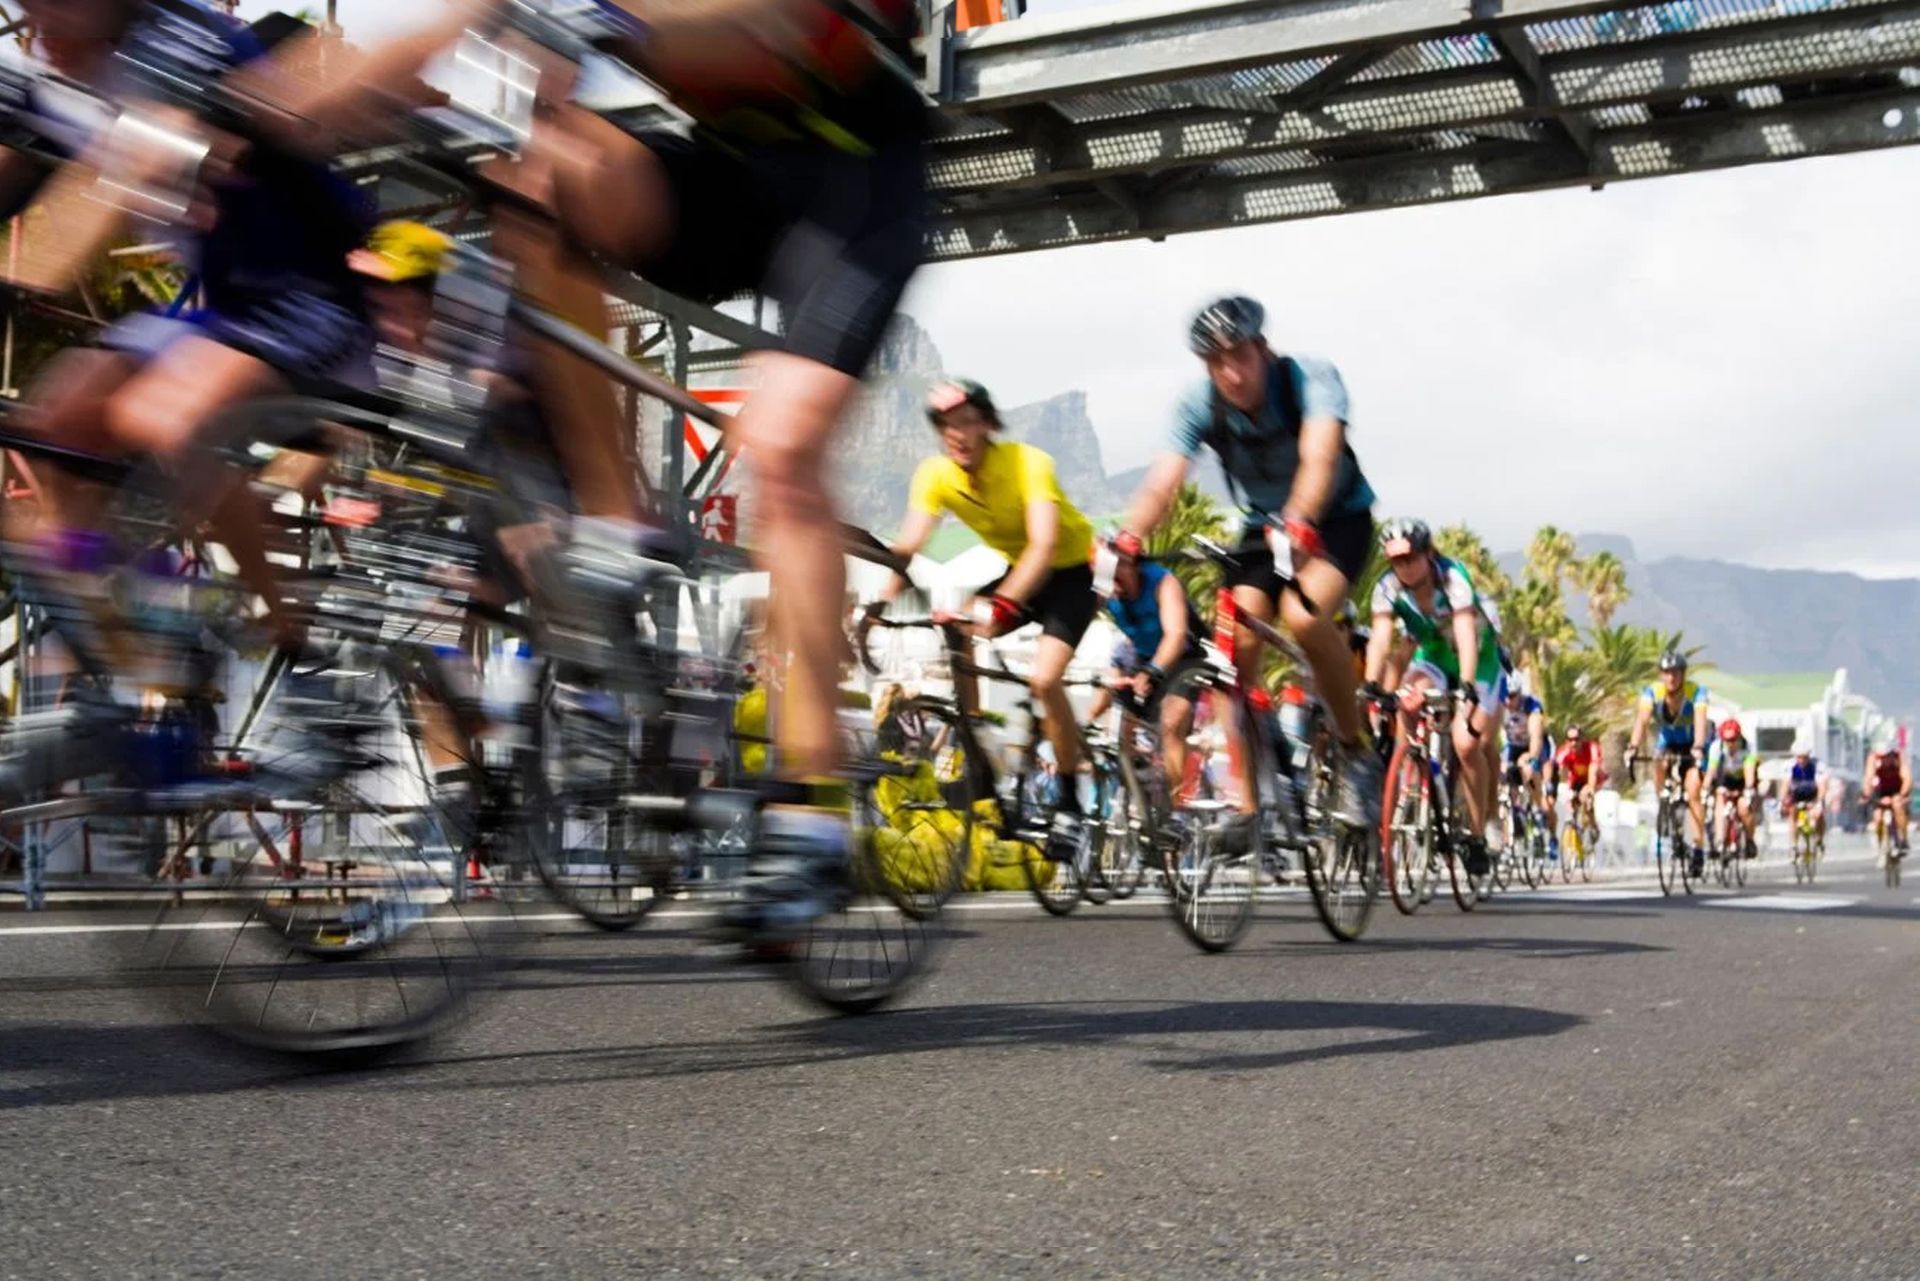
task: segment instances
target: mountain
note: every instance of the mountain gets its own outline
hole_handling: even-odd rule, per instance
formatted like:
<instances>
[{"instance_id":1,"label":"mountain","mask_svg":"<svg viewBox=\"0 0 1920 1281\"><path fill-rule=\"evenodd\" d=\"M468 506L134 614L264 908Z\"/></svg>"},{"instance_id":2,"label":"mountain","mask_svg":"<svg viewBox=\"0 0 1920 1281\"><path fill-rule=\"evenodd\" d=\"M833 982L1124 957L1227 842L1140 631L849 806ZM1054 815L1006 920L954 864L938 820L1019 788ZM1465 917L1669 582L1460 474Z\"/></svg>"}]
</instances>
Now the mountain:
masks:
<instances>
[{"instance_id":1,"label":"mountain","mask_svg":"<svg viewBox=\"0 0 1920 1281\"><path fill-rule=\"evenodd\" d=\"M938 449L938 442L927 423L923 407L927 387L945 371L940 352L923 327L903 313L894 319L873 362L867 383L851 414L835 480L849 521L880 531L896 529L903 513L910 479L919 463ZM1110 484L1084 393L1075 389L1026 405L1000 407L1008 439L1028 441L1053 456L1062 488L1087 513L1099 515L1113 510L1128 492Z\"/></svg>"},{"instance_id":2,"label":"mountain","mask_svg":"<svg viewBox=\"0 0 1920 1281\"><path fill-rule=\"evenodd\" d=\"M1720 561L1679 557L1642 561L1630 540L1616 535L1582 535L1577 539L1582 556L1609 549L1623 561L1631 594L1615 621L1684 632L1688 643L1703 646L1703 659L1734 673L1824 672L1847 668L1850 687L1874 699L1887 712L1906 718L1920 712L1920 668L1913 663L1908 639L1920 625L1920 580L1871 580L1844 573L1759 568ZM1519 552L1500 556L1503 567L1516 574L1525 560ZM1584 602L1575 590L1570 601L1576 622L1586 623Z\"/></svg>"}]
</instances>

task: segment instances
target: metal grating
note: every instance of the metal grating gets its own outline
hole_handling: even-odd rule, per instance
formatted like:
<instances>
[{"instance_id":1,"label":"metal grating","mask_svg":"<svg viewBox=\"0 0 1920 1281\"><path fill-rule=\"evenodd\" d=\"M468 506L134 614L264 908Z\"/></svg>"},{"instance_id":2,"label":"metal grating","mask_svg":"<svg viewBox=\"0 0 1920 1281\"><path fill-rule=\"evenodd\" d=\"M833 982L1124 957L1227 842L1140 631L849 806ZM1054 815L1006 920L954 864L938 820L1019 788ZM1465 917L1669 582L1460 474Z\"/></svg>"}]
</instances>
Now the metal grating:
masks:
<instances>
[{"instance_id":1,"label":"metal grating","mask_svg":"<svg viewBox=\"0 0 1920 1281\"><path fill-rule=\"evenodd\" d=\"M1631 43L1663 36L1719 29L1801 15L1856 8L1874 4L1880 0L1675 0L1671 2L1553 20L1524 28L1529 40L1542 55Z\"/></svg>"},{"instance_id":2,"label":"metal grating","mask_svg":"<svg viewBox=\"0 0 1920 1281\"><path fill-rule=\"evenodd\" d=\"M1433 39L1401 48L1352 77L1355 83L1389 80L1395 78L1427 74L1465 67L1492 65L1501 61L1501 53L1491 36L1479 31Z\"/></svg>"},{"instance_id":3,"label":"metal grating","mask_svg":"<svg viewBox=\"0 0 1920 1281\"><path fill-rule=\"evenodd\" d=\"M1556 95L1569 105L1652 96L1682 88L1774 83L1839 70L1887 65L1920 55L1920 19L1881 22L1865 29L1845 29L1748 40L1735 45L1696 50L1678 59L1653 53L1608 64L1548 72Z\"/></svg>"}]
</instances>

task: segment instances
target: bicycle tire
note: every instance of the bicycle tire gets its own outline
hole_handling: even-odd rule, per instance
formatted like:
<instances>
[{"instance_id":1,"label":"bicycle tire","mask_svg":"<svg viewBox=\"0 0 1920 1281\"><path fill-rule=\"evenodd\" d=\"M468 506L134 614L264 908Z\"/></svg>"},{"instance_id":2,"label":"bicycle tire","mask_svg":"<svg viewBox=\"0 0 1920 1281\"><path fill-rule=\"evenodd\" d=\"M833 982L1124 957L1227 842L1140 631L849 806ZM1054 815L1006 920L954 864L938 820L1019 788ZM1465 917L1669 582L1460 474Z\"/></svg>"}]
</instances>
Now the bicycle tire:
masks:
<instances>
[{"instance_id":1,"label":"bicycle tire","mask_svg":"<svg viewBox=\"0 0 1920 1281\"><path fill-rule=\"evenodd\" d=\"M1561 828L1560 841L1560 878L1563 884L1571 884L1584 859L1584 845L1582 836L1577 822L1571 819Z\"/></svg>"},{"instance_id":2,"label":"bicycle tire","mask_svg":"<svg viewBox=\"0 0 1920 1281\"><path fill-rule=\"evenodd\" d=\"M1423 752L1407 750L1405 744L1398 744L1389 763L1383 809L1385 828L1381 846L1384 876L1395 908L1404 915L1413 915L1423 905L1431 889L1435 851L1435 837L1430 766Z\"/></svg>"},{"instance_id":3,"label":"bicycle tire","mask_svg":"<svg viewBox=\"0 0 1920 1281\"><path fill-rule=\"evenodd\" d=\"M862 788L861 854L869 861L868 876L900 911L916 919L931 920L964 885L973 860L982 762L972 761L955 706L937 699L915 697L903 703L892 724L898 733L884 759L889 771Z\"/></svg>"},{"instance_id":4,"label":"bicycle tire","mask_svg":"<svg viewBox=\"0 0 1920 1281\"><path fill-rule=\"evenodd\" d=\"M1336 823L1334 832L1313 845L1303 858L1316 913L1331 936L1341 942L1354 942L1364 934L1379 895L1380 868L1377 829ZM1333 853L1328 865L1322 863L1322 852L1331 845Z\"/></svg>"},{"instance_id":5,"label":"bicycle tire","mask_svg":"<svg viewBox=\"0 0 1920 1281\"><path fill-rule=\"evenodd\" d=\"M428 846L418 824L386 798L405 790L407 747L421 732L402 689L406 670L385 656L355 681L384 681L392 692L362 699L355 763L338 776L305 788L275 789L271 802L238 800L203 807L195 822L224 828L223 849L193 895L168 896L140 945L134 962L161 980L154 988L185 997L193 1018L236 1042L344 1067L369 1062L441 1031L467 1014L515 936L509 890L469 879L466 854L522 840L519 809L477 796L464 848ZM299 750L302 712L280 705L276 694L267 698L264 727L252 756L269 778L275 753ZM148 860L168 882L177 855Z\"/></svg>"},{"instance_id":6,"label":"bicycle tire","mask_svg":"<svg viewBox=\"0 0 1920 1281\"><path fill-rule=\"evenodd\" d=\"M1458 834L1471 828L1464 793L1453 796L1451 829L1454 837L1448 841L1447 863L1450 888L1457 907L1461 912L1472 912L1486 896L1492 867L1498 861L1488 852L1489 872L1476 875L1471 873L1466 866L1466 851Z\"/></svg>"},{"instance_id":7,"label":"bicycle tire","mask_svg":"<svg viewBox=\"0 0 1920 1281\"><path fill-rule=\"evenodd\" d=\"M1672 807L1663 796L1657 808L1654 838L1657 871L1663 895L1671 897L1679 878L1679 869L1677 865L1677 850L1674 840Z\"/></svg>"},{"instance_id":8,"label":"bicycle tire","mask_svg":"<svg viewBox=\"0 0 1920 1281\"><path fill-rule=\"evenodd\" d=\"M1146 874L1147 833L1153 828L1145 809L1145 798L1134 784L1130 771L1115 763L1107 810L1103 818L1099 854L1093 865L1094 874L1110 900L1125 901L1136 893Z\"/></svg>"},{"instance_id":9,"label":"bicycle tire","mask_svg":"<svg viewBox=\"0 0 1920 1281\"><path fill-rule=\"evenodd\" d=\"M1174 839L1163 854L1169 889L1169 907L1179 931L1196 947L1211 954L1228 950L1242 938L1253 920L1268 828L1256 813L1250 824L1240 817L1232 794L1210 795L1218 786L1208 782L1208 769L1216 755L1225 756L1228 717L1243 726L1251 750L1238 785L1259 797L1258 780L1271 776L1271 749L1250 717L1243 716L1244 704L1237 693L1221 686L1205 670L1195 670L1170 681L1168 697L1185 697L1194 708L1189 761L1195 775L1193 786L1174 807ZM1230 835L1247 849L1229 850L1226 843Z\"/></svg>"}]
</instances>

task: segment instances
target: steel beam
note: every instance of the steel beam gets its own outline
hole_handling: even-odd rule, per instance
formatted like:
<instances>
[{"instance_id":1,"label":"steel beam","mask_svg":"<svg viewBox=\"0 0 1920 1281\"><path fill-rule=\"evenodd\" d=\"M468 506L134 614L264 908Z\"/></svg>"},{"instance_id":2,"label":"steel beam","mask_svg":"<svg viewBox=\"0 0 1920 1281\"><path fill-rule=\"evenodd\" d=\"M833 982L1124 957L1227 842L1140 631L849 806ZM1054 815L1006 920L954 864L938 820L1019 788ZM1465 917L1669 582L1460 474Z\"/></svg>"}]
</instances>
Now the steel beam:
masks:
<instances>
[{"instance_id":1,"label":"steel beam","mask_svg":"<svg viewBox=\"0 0 1920 1281\"><path fill-rule=\"evenodd\" d=\"M937 221L930 250L935 259L1006 253L1141 236L1158 236L1586 183L1597 177L1611 181L1920 142L1920 92L1909 91L1768 111L1728 111L1596 134L1592 167L1563 149L1500 143L1368 160L1299 174L1213 181L1143 202L1137 224L1098 195L1059 197L1008 208L987 208Z\"/></svg>"}]
</instances>

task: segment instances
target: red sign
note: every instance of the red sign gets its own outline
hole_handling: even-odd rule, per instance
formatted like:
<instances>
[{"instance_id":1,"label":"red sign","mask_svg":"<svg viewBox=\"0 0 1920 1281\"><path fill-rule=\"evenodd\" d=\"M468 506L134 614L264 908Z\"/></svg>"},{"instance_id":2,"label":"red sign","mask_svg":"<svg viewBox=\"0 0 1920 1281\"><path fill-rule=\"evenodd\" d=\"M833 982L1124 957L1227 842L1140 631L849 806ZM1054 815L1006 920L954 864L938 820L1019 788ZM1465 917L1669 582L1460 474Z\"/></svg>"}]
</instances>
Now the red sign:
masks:
<instances>
[{"instance_id":1,"label":"red sign","mask_svg":"<svg viewBox=\"0 0 1920 1281\"><path fill-rule=\"evenodd\" d=\"M709 495L703 501L701 510L700 531L703 538L730 545L737 543L738 530L737 521L737 510L738 500L736 494Z\"/></svg>"}]
</instances>

